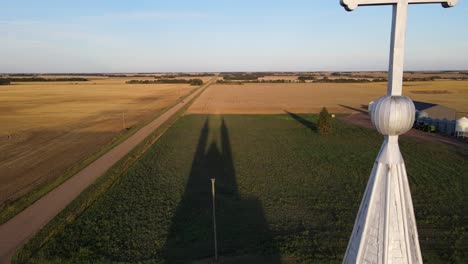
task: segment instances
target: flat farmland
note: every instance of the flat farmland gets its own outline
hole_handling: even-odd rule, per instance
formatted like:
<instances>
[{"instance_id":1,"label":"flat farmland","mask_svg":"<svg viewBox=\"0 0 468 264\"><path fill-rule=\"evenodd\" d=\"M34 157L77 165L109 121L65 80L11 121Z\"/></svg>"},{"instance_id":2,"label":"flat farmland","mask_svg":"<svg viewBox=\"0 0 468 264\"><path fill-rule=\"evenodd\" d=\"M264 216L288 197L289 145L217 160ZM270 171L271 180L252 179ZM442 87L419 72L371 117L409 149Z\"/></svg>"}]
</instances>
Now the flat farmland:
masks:
<instances>
[{"instance_id":1,"label":"flat farmland","mask_svg":"<svg viewBox=\"0 0 468 264\"><path fill-rule=\"evenodd\" d=\"M468 116L468 81L432 81L430 82L413 82L405 83L403 88L404 94L416 101L429 102L443 105L455 109L458 117L464 116Z\"/></svg>"},{"instance_id":2,"label":"flat farmland","mask_svg":"<svg viewBox=\"0 0 468 264\"><path fill-rule=\"evenodd\" d=\"M188 113L237 114L256 114L293 112L306 113L318 112L324 105L333 113L352 113L365 110L369 102L385 95L387 87L386 83L284 83L279 84L269 83L246 83L242 85L230 85L220 84L209 87L189 109ZM441 104L453 108L462 114L468 112L468 81L427 81L425 82L411 82L405 83L404 94L416 101L422 101Z\"/></svg>"},{"instance_id":3,"label":"flat farmland","mask_svg":"<svg viewBox=\"0 0 468 264\"><path fill-rule=\"evenodd\" d=\"M188 110L189 113L210 113L214 114L233 113L239 114L252 113L264 114L269 113L299 112L303 113L318 112L323 106L327 106L331 112L348 112L353 111L346 107L360 108L361 104L365 104L385 93L387 85L378 83L373 85L363 84L310 83L260 84L256 83L252 84L246 84L240 85L214 85L208 88Z\"/></svg>"},{"instance_id":4,"label":"flat farmland","mask_svg":"<svg viewBox=\"0 0 468 264\"><path fill-rule=\"evenodd\" d=\"M125 83L129 78L94 78L85 82L43 82L17 83L7 86L2 86L0 92L0 212L9 204L39 186L60 177L75 165L119 138L133 131L144 122L151 120L165 108L172 105L197 87L184 84L168 84L130 85Z\"/></svg>"},{"instance_id":5,"label":"flat farmland","mask_svg":"<svg viewBox=\"0 0 468 264\"><path fill-rule=\"evenodd\" d=\"M48 227L64 222L71 224L55 230L56 237L41 231L19 254L15 263L189 263L199 260L203 263L212 263L213 247L211 196L211 177L216 179L216 202L218 245L222 263L341 263L366 184L383 139L376 131L356 126L334 119L335 134L324 137L316 132L317 115L291 114L276 115L187 115L178 120L114 185L74 221L73 210L58 216ZM406 163L413 199L423 258L426 263L467 263L467 251L466 160L468 154L465 150L433 143L424 143L408 138L401 138L401 149Z\"/></svg>"}]
</instances>

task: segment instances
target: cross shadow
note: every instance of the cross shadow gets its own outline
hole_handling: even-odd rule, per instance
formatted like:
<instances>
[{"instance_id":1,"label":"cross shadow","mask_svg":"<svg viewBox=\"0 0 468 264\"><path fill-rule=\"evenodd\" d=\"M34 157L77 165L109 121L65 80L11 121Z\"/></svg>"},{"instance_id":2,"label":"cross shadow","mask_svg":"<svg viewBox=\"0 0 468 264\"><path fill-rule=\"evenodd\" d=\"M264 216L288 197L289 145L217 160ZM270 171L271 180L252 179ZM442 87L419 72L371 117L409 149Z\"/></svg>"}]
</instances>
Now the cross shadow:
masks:
<instances>
[{"instance_id":1,"label":"cross shadow","mask_svg":"<svg viewBox=\"0 0 468 264\"><path fill-rule=\"evenodd\" d=\"M361 109L368 110L369 110L369 106L367 105L361 104Z\"/></svg>"},{"instance_id":2,"label":"cross shadow","mask_svg":"<svg viewBox=\"0 0 468 264\"><path fill-rule=\"evenodd\" d=\"M268 256L269 263L280 263L277 249L274 244L273 238L264 214L263 207L257 198L240 196L237 182L228 130L223 118L220 128L221 139L220 146L215 142L208 143L210 131L208 118L201 131L192 166L185 191L173 217L167 239L165 243L163 257L167 263L185 263L205 259L213 259L214 255L213 221L212 216L211 178L215 178L216 188L216 207L218 248L220 257L225 259L234 256Z\"/></svg>"},{"instance_id":3,"label":"cross shadow","mask_svg":"<svg viewBox=\"0 0 468 264\"><path fill-rule=\"evenodd\" d=\"M367 109L367 107L363 105L361 105L361 107L362 109L351 107L352 106L341 105L343 104L338 104L339 106L355 111L365 114L368 114L368 112L364 110L363 109Z\"/></svg>"},{"instance_id":4,"label":"cross shadow","mask_svg":"<svg viewBox=\"0 0 468 264\"><path fill-rule=\"evenodd\" d=\"M317 129L316 124L302 117L297 114L287 111L285 111L286 113L300 123L306 127L311 129L312 131L316 131Z\"/></svg>"},{"instance_id":5,"label":"cross shadow","mask_svg":"<svg viewBox=\"0 0 468 264\"><path fill-rule=\"evenodd\" d=\"M413 105L414 104L416 109L422 111L435 106L437 105L432 103L427 102L417 101L413 101Z\"/></svg>"}]
</instances>

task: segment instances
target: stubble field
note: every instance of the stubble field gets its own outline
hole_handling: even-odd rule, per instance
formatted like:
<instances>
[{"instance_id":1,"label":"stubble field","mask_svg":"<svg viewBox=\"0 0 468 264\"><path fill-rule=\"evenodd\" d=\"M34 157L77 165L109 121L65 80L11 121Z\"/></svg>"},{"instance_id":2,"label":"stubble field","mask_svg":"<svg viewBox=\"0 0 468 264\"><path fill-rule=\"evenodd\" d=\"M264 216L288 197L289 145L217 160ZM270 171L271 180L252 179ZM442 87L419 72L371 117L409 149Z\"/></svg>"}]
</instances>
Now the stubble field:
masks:
<instances>
[{"instance_id":1,"label":"stubble field","mask_svg":"<svg viewBox=\"0 0 468 264\"><path fill-rule=\"evenodd\" d=\"M265 114L290 112L311 113L318 112L324 105L333 113L353 113L366 110L368 103L386 94L387 84L383 83L283 83L279 84L271 83L248 83L241 85L228 85L220 84L211 86L204 93L192 106L188 111L189 113L210 114ZM427 81L425 82L409 82L404 85L404 94L416 101L436 103L455 109L460 117L468 115L468 81Z\"/></svg>"},{"instance_id":2,"label":"stubble field","mask_svg":"<svg viewBox=\"0 0 468 264\"><path fill-rule=\"evenodd\" d=\"M94 78L86 82L55 82L17 83L7 86L2 86L0 92L0 213L12 202L39 186L60 177L75 165L119 138L133 131L136 127L158 115L163 109L172 105L197 87L186 84L130 85L124 83L132 78Z\"/></svg>"}]
</instances>

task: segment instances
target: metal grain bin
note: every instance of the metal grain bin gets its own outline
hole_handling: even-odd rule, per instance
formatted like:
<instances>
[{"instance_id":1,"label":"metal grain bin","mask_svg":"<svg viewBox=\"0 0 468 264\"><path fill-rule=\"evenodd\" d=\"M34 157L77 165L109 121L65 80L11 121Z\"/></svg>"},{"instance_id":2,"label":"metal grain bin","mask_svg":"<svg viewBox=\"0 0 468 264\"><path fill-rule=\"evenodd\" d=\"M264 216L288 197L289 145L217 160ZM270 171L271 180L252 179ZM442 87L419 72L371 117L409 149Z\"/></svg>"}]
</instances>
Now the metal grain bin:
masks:
<instances>
[{"instance_id":1,"label":"metal grain bin","mask_svg":"<svg viewBox=\"0 0 468 264\"><path fill-rule=\"evenodd\" d=\"M448 120L444 118L445 119L441 119L438 124L438 129L439 133L444 134L446 133Z\"/></svg>"},{"instance_id":2,"label":"metal grain bin","mask_svg":"<svg viewBox=\"0 0 468 264\"><path fill-rule=\"evenodd\" d=\"M446 131L446 135L453 136L455 136L456 122L455 120L449 120L447 123Z\"/></svg>"}]
</instances>

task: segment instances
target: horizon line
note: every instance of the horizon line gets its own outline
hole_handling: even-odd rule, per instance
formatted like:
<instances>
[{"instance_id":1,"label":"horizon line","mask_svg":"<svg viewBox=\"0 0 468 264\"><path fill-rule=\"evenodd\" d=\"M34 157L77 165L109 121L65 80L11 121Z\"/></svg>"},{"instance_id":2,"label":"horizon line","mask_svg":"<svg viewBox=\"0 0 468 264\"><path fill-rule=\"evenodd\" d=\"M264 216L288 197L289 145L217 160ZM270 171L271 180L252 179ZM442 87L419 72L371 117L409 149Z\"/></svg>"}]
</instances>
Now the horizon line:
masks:
<instances>
[{"instance_id":1,"label":"horizon line","mask_svg":"<svg viewBox=\"0 0 468 264\"><path fill-rule=\"evenodd\" d=\"M28 74L31 75L59 75L72 74L76 75L80 74L84 75L89 74L150 74L173 73L232 73L311 73L334 72L383 72L387 73L389 70L315 70L307 71L301 70L297 71L291 70L274 70L276 71L268 70L264 71L260 70L254 70L256 71L248 70L243 71L239 70L232 71L162 71L146 72L142 71L116 72L107 72L105 71L101 72L95 71L97 72L6 72L0 73L0 75ZM417 72L468 72L468 69L455 69L445 70L405 70L404 73Z\"/></svg>"}]
</instances>

